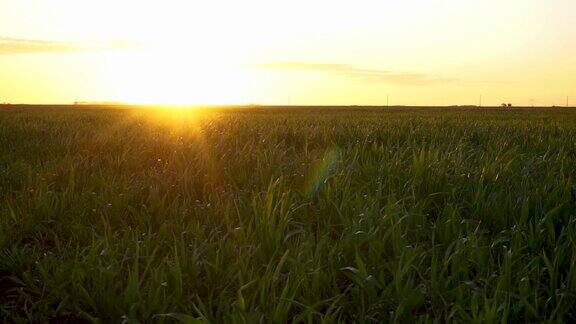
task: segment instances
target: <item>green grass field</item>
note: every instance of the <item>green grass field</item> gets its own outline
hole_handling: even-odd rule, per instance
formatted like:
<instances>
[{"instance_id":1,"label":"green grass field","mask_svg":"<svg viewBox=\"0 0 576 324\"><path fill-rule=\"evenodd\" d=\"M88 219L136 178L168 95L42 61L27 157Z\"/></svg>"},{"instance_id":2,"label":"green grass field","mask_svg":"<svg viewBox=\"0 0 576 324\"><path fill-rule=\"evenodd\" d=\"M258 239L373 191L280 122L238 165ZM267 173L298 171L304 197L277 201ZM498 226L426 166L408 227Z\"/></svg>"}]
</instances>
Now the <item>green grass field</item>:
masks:
<instances>
[{"instance_id":1,"label":"green grass field","mask_svg":"<svg viewBox=\"0 0 576 324\"><path fill-rule=\"evenodd\" d=\"M298 322L570 322L576 318L576 109L383 109L357 108L247 108L182 111L145 109L0 109L0 322L35 321L151 322L182 323L225 322L269 323Z\"/></svg>"}]
</instances>

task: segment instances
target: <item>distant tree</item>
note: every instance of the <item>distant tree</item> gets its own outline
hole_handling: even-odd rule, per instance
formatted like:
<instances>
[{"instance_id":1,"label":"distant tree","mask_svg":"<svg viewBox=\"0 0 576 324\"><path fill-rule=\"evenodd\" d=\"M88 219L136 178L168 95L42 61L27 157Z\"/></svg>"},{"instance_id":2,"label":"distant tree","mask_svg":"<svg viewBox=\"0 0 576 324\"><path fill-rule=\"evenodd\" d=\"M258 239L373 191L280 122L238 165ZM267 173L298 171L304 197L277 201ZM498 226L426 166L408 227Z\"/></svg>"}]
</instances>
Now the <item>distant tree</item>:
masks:
<instances>
[{"instance_id":1,"label":"distant tree","mask_svg":"<svg viewBox=\"0 0 576 324\"><path fill-rule=\"evenodd\" d=\"M502 103L501 106L502 107L507 107L507 104L506 103Z\"/></svg>"},{"instance_id":2,"label":"distant tree","mask_svg":"<svg viewBox=\"0 0 576 324\"><path fill-rule=\"evenodd\" d=\"M507 105L508 108L512 107L512 105L513 104L509 103Z\"/></svg>"}]
</instances>

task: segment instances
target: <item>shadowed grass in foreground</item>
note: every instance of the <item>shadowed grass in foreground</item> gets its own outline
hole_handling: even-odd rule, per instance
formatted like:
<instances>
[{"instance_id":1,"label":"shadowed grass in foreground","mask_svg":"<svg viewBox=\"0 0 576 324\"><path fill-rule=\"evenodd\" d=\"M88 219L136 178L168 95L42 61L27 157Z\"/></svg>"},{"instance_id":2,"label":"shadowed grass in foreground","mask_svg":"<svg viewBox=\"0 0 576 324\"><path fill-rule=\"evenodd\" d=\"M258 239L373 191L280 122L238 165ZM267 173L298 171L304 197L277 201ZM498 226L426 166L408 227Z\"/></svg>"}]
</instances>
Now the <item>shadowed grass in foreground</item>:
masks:
<instances>
[{"instance_id":1,"label":"shadowed grass in foreground","mask_svg":"<svg viewBox=\"0 0 576 324\"><path fill-rule=\"evenodd\" d=\"M0 110L0 320L10 322L21 320L46 321L88 320L96 321L221 322L370 322L419 320L423 322L574 321L576 296L576 110L360 109L261 109L213 110Z\"/></svg>"}]
</instances>

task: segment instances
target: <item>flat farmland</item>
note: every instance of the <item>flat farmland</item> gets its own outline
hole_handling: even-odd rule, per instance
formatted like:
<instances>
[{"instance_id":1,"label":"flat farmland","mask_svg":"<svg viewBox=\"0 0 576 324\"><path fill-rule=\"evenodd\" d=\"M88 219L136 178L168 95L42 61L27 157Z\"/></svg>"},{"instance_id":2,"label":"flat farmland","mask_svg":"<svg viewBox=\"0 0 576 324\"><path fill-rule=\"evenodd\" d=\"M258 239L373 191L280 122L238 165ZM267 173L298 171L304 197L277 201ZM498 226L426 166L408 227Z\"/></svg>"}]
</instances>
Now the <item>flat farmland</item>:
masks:
<instances>
[{"instance_id":1,"label":"flat farmland","mask_svg":"<svg viewBox=\"0 0 576 324\"><path fill-rule=\"evenodd\" d=\"M576 321L576 110L556 108L513 109L485 108L265 107L202 109L101 109L62 107L18 107L0 110L0 320L4 322L26 321L149 322L263 322L505 322Z\"/></svg>"}]
</instances>

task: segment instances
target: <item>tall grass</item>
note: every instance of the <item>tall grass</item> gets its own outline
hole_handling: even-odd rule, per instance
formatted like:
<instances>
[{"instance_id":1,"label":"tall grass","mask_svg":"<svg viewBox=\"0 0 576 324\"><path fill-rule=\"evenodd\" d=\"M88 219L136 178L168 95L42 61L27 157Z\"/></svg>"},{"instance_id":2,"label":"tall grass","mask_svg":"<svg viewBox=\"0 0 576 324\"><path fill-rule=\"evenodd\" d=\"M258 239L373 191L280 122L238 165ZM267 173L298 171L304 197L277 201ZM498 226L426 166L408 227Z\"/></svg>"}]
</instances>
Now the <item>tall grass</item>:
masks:
<instances>
[{"instance_id":1,"label":"tall grass","mask_svg":"<svg viewBox=\"0 0 576 324\"><path fill-rule=\"evenodd\" d=\"M361 109L272 109L184 110L17 110L0 112L0 321L185 322L447 322L576 321L576 140L576 110Z\"/></svg>"}]
</instances>

